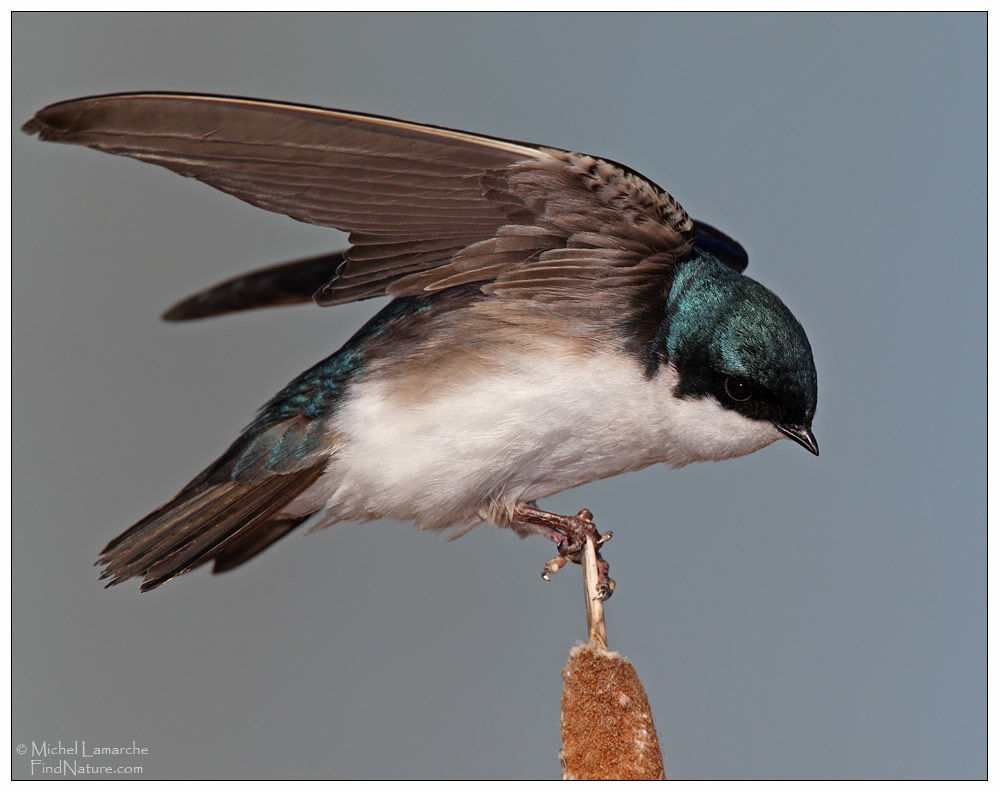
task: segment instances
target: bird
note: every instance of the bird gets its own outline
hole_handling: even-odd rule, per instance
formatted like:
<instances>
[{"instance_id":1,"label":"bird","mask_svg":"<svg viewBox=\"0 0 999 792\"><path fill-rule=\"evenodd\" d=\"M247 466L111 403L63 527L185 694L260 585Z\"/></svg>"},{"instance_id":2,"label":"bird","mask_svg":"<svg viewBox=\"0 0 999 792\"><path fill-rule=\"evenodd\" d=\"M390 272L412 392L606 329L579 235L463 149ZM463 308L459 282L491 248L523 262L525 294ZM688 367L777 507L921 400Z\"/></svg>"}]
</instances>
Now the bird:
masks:
<instances>
[{"instance_id":1,"label":"bird","mask_svg":"<svg viewBox=\"0 0 999 792\"><path fill-rule=\"evenodd\" d=\"M269 211L348 233L348 249L258 269L200 292L167 310L166 321L185 321L250 309L309 302L329 306L376 297L393 298L336 352L299 375L265 404L229 447L170 500L109 542L97 560L108 587L137 577L144 592L210 561L216 574L240 566L308 521L311 532L340 522L392 518L455 538L484 523L550 539L558 548L543 577L579 558L584 541L605 542L588 509L564 516L543 510L537 501L572 487L660 463L675 467L750 454L785 436L818 456L813 427L818 382L810 344L801 323L772 291L744 274L749 258L741 244L713 226L691 218L672 195L638 172L612 160L567 150L356 112L248 98L148 91L85 97L45 106L21 130L42 140L74 144L159 165ZM598 596L605 600L615 588L601 555Z\"/></svg>"}]
</instances>

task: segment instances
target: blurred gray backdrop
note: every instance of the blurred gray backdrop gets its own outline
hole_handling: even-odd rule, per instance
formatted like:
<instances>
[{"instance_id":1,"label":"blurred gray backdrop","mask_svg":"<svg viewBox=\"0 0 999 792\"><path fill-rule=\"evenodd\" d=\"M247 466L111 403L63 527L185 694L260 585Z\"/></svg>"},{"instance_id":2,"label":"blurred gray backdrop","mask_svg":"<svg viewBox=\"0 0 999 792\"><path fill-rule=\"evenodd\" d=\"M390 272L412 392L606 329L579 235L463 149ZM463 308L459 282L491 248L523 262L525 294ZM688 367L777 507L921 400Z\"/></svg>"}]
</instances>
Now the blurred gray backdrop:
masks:
<instances>
[{"instance_id":1,"label":"blurred gray backdrop","mask_svg":"<svg viewBox=\"0 0 999 792\"><path fill-rule=\"evenodd\" d=\"M569 148L626 162L672 191L693 215L721 226L750 250L750 274L778 292L810 333L819 374L818 460L787 441L743 459L671 471L660 466L564 493L543 505L569 513L587 505L616 536L606 552L619 588L608 608L610 643L634 662L648 689L671 778L982 778L986 772L986 200L985 15L582 15L157 15L17 13L13 18L13 121L18 125L47 103L93 93L142 90L215 92L355 109ZM272 215L153 166L13 136L13 741L146 745L143 777L440 778L558 778L560 668L586 629L577 567L544 584L538 579L549 545L482 528L454 543L389 521L292 536L244 568L219 578L202 569L143 597L132 583L104 592L91 565L103 543L168 498L223 449L263 402L297 373L336 349L381 303L287 308L171 327L156 318L173 300L245 269L337 248L344 235ZM30 776L30 754L12 754L14 777Z\"/></svg>"}]
</instances>

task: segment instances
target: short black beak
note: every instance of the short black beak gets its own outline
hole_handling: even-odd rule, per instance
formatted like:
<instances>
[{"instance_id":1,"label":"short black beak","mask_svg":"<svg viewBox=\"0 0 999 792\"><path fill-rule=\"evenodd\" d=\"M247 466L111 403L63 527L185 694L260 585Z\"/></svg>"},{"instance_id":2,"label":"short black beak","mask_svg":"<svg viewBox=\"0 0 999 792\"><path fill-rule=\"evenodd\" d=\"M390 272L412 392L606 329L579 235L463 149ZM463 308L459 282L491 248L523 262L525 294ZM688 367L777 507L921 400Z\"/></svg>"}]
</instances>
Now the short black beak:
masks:
<instances>
[{"instance_id":1,"label":"short black beak","mask_svg":"<svg viewBox=\"0 0 999 792\"><path fill-rule=\"evenodd\" d=\"M819 449L815 438L810 427L806 426L797 426L786 424L775 424L776 428L785 435L799 444L815 455L819 456Z\"/></svg>"}]
</instances>

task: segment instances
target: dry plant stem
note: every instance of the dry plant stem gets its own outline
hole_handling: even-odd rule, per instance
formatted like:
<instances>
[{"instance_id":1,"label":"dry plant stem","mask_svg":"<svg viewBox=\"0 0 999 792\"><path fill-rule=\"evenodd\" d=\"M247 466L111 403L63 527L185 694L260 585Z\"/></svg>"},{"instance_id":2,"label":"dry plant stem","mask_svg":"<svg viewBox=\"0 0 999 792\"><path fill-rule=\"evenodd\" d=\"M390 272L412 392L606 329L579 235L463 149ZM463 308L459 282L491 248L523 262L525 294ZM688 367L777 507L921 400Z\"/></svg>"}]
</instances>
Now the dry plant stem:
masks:
<instances>
[{"instance_id":1,"label":"dry plant stem","mask_svg":"<svg viewBox=\"0 0 999 792\"><path fill-rule=\"evenodd\" d=\"M597 562L596 545L592 537L588 536L585 541L585 546L583 552L583 584L587 610L588 641L605 650L607 649L607 640L606 627L604 619L604 602L598 592L597 584L600 577Z\"/></svg>"}]
</instances>

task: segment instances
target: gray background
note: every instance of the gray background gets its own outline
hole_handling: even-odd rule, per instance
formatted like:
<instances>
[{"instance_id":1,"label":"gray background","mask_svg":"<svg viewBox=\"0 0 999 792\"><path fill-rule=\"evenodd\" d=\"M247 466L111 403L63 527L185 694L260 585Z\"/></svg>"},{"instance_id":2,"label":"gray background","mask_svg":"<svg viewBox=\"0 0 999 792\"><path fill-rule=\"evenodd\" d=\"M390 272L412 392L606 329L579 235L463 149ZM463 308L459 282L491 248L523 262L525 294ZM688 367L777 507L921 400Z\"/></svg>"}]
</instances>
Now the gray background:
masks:
<instances>
[{"instance_id":1,"label":"gray background","mask_svg":"<svg viewBox=\"0 0 999 792\"><path fill-rule=\"evenodd\" d=\"M631 658L648 688L671 778L982 777L986 772L986 484L985 15L253 16L15 14L13 22L13 118L19 124L46 103L92 93L164 89L256 96L374 112L586 151L627 163L673 191L692 214L725 228L751 251L750 273L780 294L808 329L819 370L818 460L787 441L740 460L670 471L661 466L564 493L544 505L570 513L587 505L616 536L606 553L620 587L609 606L610 644ZM289 538L248 566L221 578L200 570L141 598L132 584L104 592L90 565L103 543L166 499L223 449L259 406L294 375L337 348L378 306L369 302L324 310L306 306L180 326L159 323L157 314L179 297L250 267L336 248L344 236L271 215L157 168L15 135L13 142L13 739L146 744L145 777L558 778L560 667L585 628L577 570L540 583L548 545L483 528L454 543L387 521ZM13 754L15 777L27 775L28 761Z\"/></svg>"}]
</instances>

